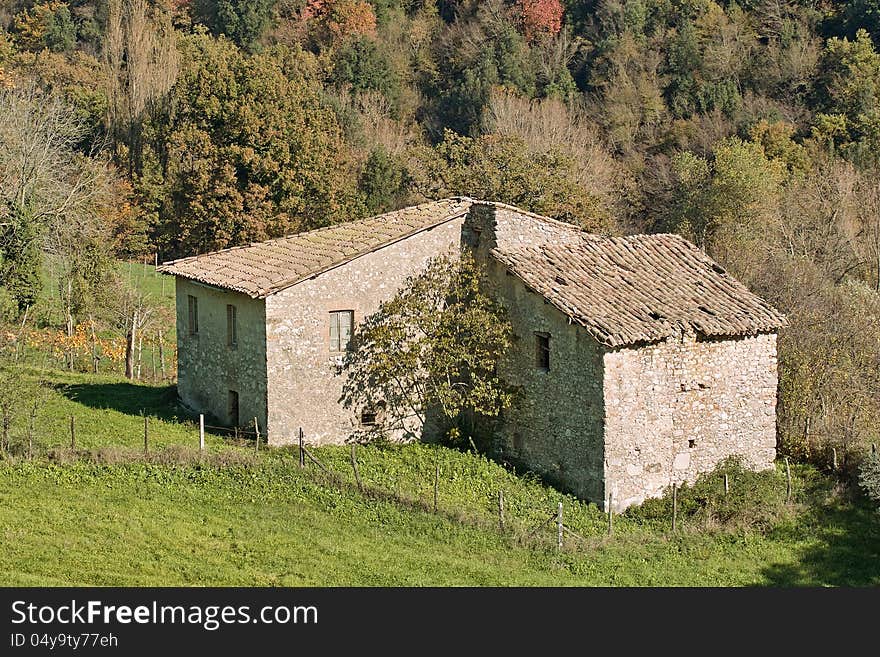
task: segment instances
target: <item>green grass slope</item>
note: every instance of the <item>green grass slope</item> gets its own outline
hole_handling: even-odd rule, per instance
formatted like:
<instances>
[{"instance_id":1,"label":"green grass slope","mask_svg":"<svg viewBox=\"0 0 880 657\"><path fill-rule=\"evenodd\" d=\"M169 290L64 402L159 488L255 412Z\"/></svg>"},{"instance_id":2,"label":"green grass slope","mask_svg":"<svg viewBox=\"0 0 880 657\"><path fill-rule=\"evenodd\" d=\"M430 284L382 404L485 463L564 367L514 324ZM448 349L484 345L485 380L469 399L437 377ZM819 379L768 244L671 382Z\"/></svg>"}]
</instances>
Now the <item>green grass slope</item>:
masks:
<instances>
[{"instance_id":1,"label":"green grass slope","mask_svg":"<svg viewBox=\"0 0 880 657\"><path fill-rule=\"evenodd\" d=\"M871 586L880 584L880 524L876 510L837 491L831 479L807 467L794 468L794 500L784 505L785 479L782 471L759 477L734 477L730 496L724 497L717 477L681 494L679 532L671 534L669 501L656 501L615 518L613 536L607 536L607 517L598 509L544 485L534 477L518 476L479 455L430 445L359 446L357 456L365 492L356 487L348 448L332 447L313 450L332 476L312 464L300 470L295 452L283 448L254 455L252 446L208 435L209 457L199 462L196 427L174 403L174 388L130 383L116 378L22 368L22 377L49 376L52 385L37 421L38 456L30 461L20 454L0 461L0 585L654 585L842 585ZM549 519L562 501L566 526L580 536L566 535L564 550L556 550L553 522L531 531ZM76 415L79 455L69 453L66 417ZM142 408L151 419L151 456L144 460ZM505 495L505 529L498 529L498 490ZM12 428L13 443L21 445L25 423L16 420ZM438 512L433 512L434 472L440 465Z\"/></svg>"}]
</instances>

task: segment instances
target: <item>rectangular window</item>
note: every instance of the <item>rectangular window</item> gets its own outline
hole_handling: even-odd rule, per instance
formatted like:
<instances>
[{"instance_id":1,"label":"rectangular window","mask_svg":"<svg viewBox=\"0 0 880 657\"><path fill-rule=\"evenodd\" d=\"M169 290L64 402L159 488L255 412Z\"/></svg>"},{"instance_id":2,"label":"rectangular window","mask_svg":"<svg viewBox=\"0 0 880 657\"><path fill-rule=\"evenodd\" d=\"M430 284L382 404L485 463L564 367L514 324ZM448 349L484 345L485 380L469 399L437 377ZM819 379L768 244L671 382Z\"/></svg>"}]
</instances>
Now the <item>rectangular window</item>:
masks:
<instances>
[{"instance_id":1,"label":"rectangular window","mask_svg":"<svg viewBox=\"0 0 880 657\"><path fill-rule=\"evenodd\" d=\"M383 424L385 420L386 405L384 401L380 401L374 406L367 406L361 410L360 419L361 426L374 426Z\"/></svg>"},{"instance_id":2,"label":"rectangular window","mask_svg":"<svg viewBox=\"0 0 880 657\"><path fill-rule=\"evenodd\" d=\"M228 394L228 407L229 425L235 427L239 426L239 397L238 392L229 389Z\"/></svg>"},{"instance_id":3,"label":"rectangular window","mask_svg":"<svg viewBox=\"0 0 880 657\"><path fill-rule=\"evenodd\" d=\"M189 335L197 335L199 331L198 320L198 298L192 295L188 295L188 329Z\"/></svg>"},{"instance_id":4,"label":"rectangular window","mask_svg":"<svg viewBox=\"0 0 880 657\"><path fill-rule=\"evenodd\" d=\"M550 366L550 335L547 333L536 332L536 367L549 372Z\"/></svg>"},{"instance_id":5,"label":"rectangular window","mask_svg":"<svg viewBox=\"0 0 880 657\"><path fill-rule=\"evenodd\" d=\"M227 306L227 345L231 347L237 346L237 311L236 306L229 304Z\"/></svg>"},{"instance_id":6,"label":"rectangular window","mask_svg":"<svg viewBox=\"0 0 880 657\"><path fill-rule=\"evenodd\" d=\"M347 310L345 311L332 311L330 314L330 351L337 352L344 351L347 349L353 330L353 311Z\"/></svg>"}]
</instances>

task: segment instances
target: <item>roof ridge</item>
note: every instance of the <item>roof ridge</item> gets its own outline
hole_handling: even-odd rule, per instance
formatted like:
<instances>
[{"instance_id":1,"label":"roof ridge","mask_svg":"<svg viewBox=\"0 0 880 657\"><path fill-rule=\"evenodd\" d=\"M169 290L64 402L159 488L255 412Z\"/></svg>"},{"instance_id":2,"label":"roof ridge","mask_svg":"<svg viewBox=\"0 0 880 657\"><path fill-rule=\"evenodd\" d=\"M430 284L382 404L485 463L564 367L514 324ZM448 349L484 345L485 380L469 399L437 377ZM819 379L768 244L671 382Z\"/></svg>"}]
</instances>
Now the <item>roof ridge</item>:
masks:
<instances>
[{"instance_id":1,"label":"roof ridge","mask_svg":"<svg viewBox=\"0 0 880 657\"><path fill-rule=\"evenodd\" d=\"M521 208L499 201L478 200L462 197L475 205L488 205L513 211L521 215L531 218L575 232L582 233L586 235L598 235L590 232L580 226Z\"/></svg>"},{"instance_id":2,"label":"roof ridge","mask_svg":"<svg viewBox=\"0 0 880 657\"><path fill-rule=\"evenodd\" d=\"M455 196L421 203L383 213L302 232L163 262L158 270L224 289L239 291L254 298L263 298L312 276L465 215L474 201L466 197Z\"/></svg>"}]
</instances>

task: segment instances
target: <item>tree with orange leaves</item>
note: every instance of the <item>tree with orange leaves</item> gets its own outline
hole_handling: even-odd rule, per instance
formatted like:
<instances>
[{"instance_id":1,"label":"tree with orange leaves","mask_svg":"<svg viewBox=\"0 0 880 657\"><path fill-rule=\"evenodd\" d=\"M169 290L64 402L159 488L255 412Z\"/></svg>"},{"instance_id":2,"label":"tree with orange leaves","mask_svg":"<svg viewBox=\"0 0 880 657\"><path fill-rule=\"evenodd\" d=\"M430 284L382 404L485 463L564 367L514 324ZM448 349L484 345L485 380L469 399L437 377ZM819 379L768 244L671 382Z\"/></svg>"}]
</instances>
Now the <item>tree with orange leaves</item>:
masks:
<instances>
[{"instance_id":1,"label":"tree with orange leaves","mask_svg":"<svg viewBox=\"0 0 880 657\"><path fill-rule=\"evenodd\" d=\"M340 41L352 36L362 35L371 36L376 36L376 16L372 5L365 0L309 0L303 12L303 18L315 21L317 27L334 42Z\"/></svg>"},{"instance_id":2,"label":"tree with orange leaves","mask_svg":"<svg viewBox=\"0 0 880 657\"><path fill-rule=\"evenodd\" d=\"M563 8L561 0L517 0L519 14L522 21L525 36L529 41L533 41L543 35L556 35L562 27Z\"/></svg>"}]
</instances>

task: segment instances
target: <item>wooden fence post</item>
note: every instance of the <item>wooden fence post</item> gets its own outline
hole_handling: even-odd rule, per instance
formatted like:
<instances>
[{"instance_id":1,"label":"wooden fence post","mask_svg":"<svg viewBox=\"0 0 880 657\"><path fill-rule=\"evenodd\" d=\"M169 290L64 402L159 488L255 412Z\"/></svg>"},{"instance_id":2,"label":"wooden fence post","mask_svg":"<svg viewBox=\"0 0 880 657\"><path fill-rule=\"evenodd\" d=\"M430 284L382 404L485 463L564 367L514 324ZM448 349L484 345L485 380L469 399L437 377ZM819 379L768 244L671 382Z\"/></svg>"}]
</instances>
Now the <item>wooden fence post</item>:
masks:
<instances>
[{"instance_id":1,"label":"wooden fence post","mask_svg":"<svg viewBox=\"0 0 880 657\"><path fill-rule=\"evenodd\" d=\"M35 405L31 411L29 418L28 427L28 457L30 460L33 456L33 438L35 430L35 425L36 415L37 411Z\"/></svg>"},{"instance_id":2,"label":"wooden fence post","mask_svg":"<svg viewBox=\"0 0 880 657\"><path fill-rule=\"evenodd\" d=\"M142 412L144 419L144 455L146 458L149 454L148 445L148 417L143 410Z\"/></svg>"},{"instance_id":3,"label":"wooden fence post","mask_svg":"<svg viewBox=\"0 0 880 657\"><path fill-rule=\"evenodd\" d=\"M75 416L71 415L70 418L70 427L71 445L71 449L75 450L76 448L75 422Z\"/></svg>"},{"instance_id":4,"label":"wooden fence post","mask_svg":"<svg viewBox=\"0 0 880 657\"><path fill-rule=\"evenodd\" d=\"M204 415L200 413L199 418L199 450L204 453L205 445L205 435L204 431L205 427L204 420Z\"/></svg>"},{"instance_id":5,"label":"wooden fence post","mask_svg":"<svg viewBox=\"0 0 880 657\"><path fill-rule=\"evenodd\" d=\"M561 550L563 546L563 504L561 501L558 503L557 514L557 549Z\"/></svg>"},{"instance_id":6,"label":"wooden fence post","mask_svg":"<svg viewBox=\"0 0 880 657\"><path fill-rule=\"evenodd\" d=\"M434 492L433 501L433 512L437 514L438 506L439 484L440 467L438 462L435 465Z\"/></svg>"},{"instance_id":7,"label":"wooden fence post","mask_svg":"<svg viewBox=\"0 0 880 657\"><path fill-rule=\"evenodd\" d=\"M609 493L608 498L608 534L609 536L613 534L613 493Z\"/></svg>"},{"instance_id":8,"label":"wooden fence post","mask_svg":"<svg viewBox=\"0 0 880 657\"><path fill-rule=\"evenodd\" d=\"M350 456L354 474L359 491L363 494L363 485L360 477L357 463L356 452L356 443L352 442L351 447Z\"/></svg>"},{"instance_id":9,"label":"wooden fence post","mask_svg":"<svg viewBox=\"0 0 880 657\"><path fill-rule=\"evenodd\" d=\"M161 330L157 330L157 342L159 351L159 355L161 376L161 380L166 381L165 357L164 356L164 347Z\"/></svg>"},{"instance_id":10,"label":"wooden fence post","mask_svg":"<svg viewBox=\"0 0 880 657\"><path fill-rule=\"evenodd\" d=\"M499 520L499 527L500 531L504 532L504 495L503 490L499 490L498 500Z\"/></svg>"},{"instance_id":11,"label":"wooden fence post","mask_svg":"<svg viewBox=\"0 0 880 657\"><path fill-rule=\"evenodd\" d=\"M677 484L673 483L672 487L673 501L672 526L672 530L675 534L677 527Z\"/></svg>"},{"instance_id":12,"label":"wooden fence post","mask_svg":"<svg viewBox=\"0 0 880 657\"><path fill-rule=\"evenodd\" d=\"M300 427L298 435L299 445L299 467L304 469L305 465L304 439L302 427Z\"/></svg>"},{"instance_id":13,"label":"wooden fence post","mask_svg":"<svg viewBox=\"0 0 880 657\"><path fill-rule=\"evenodd\" d=\"M785 455L786 477L786 505L790 502L791 498L792 488L792 482L790 466L789 457Z\"/></svg>"},{"instance_id":14,"label":"wooden fence post","mask_svg":"<svg viewBox=\"0 0 880 657\"><path fill-rule=\"evenodd\" d=\"M255 434L255 453L259 451L260 443L260 434L259 430L258 421L255 416L253 419Z\"/></svg>"}]
</instances>

